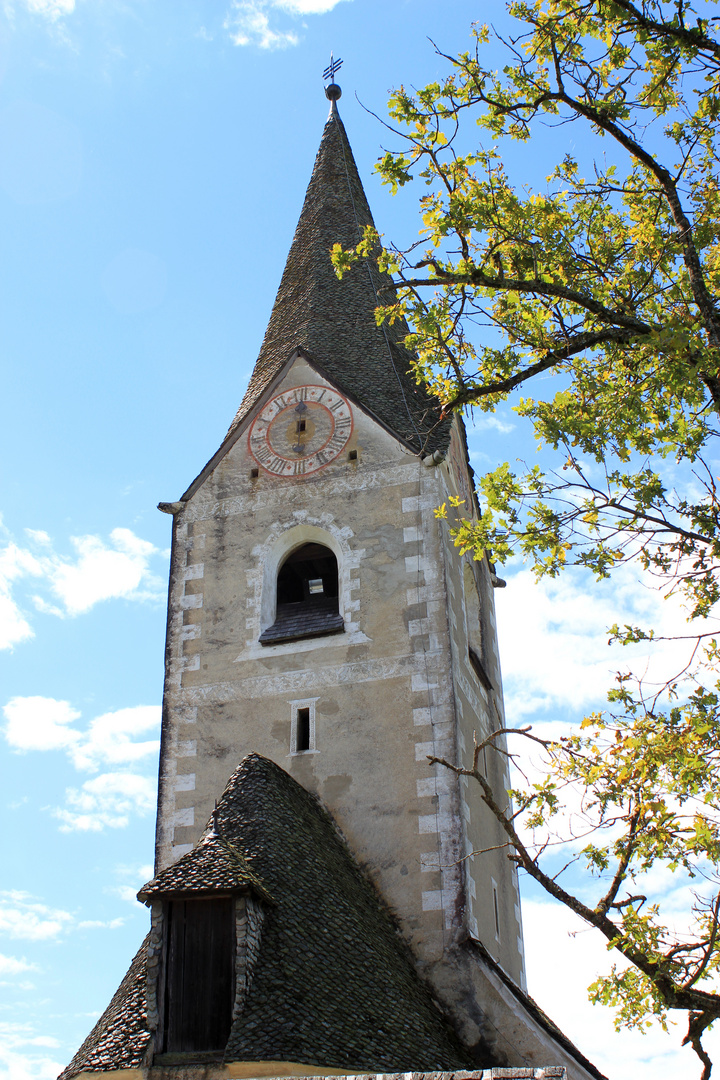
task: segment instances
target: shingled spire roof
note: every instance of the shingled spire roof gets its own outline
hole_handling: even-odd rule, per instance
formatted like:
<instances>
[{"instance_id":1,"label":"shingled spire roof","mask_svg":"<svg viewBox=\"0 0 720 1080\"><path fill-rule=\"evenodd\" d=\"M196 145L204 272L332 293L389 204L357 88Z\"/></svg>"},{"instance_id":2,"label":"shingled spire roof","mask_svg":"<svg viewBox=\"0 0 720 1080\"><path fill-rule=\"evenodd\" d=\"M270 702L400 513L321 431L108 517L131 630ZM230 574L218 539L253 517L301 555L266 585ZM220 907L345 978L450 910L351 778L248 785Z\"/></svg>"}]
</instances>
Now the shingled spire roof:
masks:
<instances>
[{"instance_id":1,"label":"shingled spire roof","mask_svg":"<svg viewBox=\"0 0 720 1080\"><path fill-rule=\"evenodd\" d=\"M408 329L404 322L379 328L375 320L375 307L391 298L389 276L380 273L371 260L364 260L338 281L330 260L330 250L336 242L347 248L357 245L365 225L374 224L345 130L333 99L307 193L260 353L244 398L229 430L230 435L250 412L287 361L299 349L331 379L418 452L426 452L448 444L449 423L439 420L439 402L420 389L409 374L411 355L401 343Z\"/></svg>"}]
</instances>

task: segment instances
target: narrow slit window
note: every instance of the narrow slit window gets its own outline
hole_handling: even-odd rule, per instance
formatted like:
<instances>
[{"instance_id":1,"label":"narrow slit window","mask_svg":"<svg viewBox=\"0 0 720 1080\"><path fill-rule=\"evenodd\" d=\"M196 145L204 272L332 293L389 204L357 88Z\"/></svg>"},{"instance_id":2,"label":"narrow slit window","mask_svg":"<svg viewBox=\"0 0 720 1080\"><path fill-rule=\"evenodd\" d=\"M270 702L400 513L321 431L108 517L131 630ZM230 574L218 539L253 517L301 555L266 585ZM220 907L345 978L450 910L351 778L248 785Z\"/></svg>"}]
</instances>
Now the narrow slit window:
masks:
<instances>
[{"instance_id":1,"label":"narrow slit window","mask_svg":"<svg viewBox=\"0 0 720 1080\"><path fill-rule=\"evenodd\" d=\"M492 880L493 909L495 926L495 936L498 941L500 940L500 926L499 905L497 884Z\"/></svg>"},{"instance_id":2,"label":"narrow slit window","mask_svg":"<svg viewBox=\"0 0 720 1080\"><path fill-rule=\"evenodd\" d=\"M304 433L306 430L306 419L299 419L297 423L296 429L297 433Z\"/></svg>"},{"instance_id":3,"label":"narrow slit window","mask_svg":"<svg viewBox=\"0 0 720 1080\"><path fill-rule=\"evenodd\" d=\"M316 752L315 717L315 704L317 699L314 698L290 702L291 710L290 754L295 755Z\"/></svg>"},{"instance_id":4,"label":"narrow slit window","mask_svg":"<svg viewBox=\"0 0 720 1080\"><path fill-rule=\"evenodd\" d=\"M296 726L296 752L300 753L310 750L310 707L298 708Z\"/></svg>"}]
</instances>

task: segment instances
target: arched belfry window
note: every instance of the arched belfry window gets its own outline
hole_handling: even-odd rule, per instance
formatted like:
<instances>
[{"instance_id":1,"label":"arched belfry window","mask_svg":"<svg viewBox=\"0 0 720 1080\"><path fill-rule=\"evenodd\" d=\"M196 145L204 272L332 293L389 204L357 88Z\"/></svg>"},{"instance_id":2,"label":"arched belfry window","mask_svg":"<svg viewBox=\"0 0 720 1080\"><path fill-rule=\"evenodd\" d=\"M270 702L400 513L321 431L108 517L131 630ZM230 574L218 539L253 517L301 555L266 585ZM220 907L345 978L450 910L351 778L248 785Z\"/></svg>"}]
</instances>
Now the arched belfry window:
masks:
<instances>
[{"instance_id":1,"label":"arched belfry window","mask_svg":"<svg viewBox=\"0 0 720 1080\"><path fill-rule=\"evenodd\" d=\"M344 621L339 612L338 587L338 566L336 557L330 549L318 543L308 543L294 550L280 566L277 576L276 618L274 623L260 635L260 644L267 645L335 633L344 630Z\"/></svg>"}]
</instances>

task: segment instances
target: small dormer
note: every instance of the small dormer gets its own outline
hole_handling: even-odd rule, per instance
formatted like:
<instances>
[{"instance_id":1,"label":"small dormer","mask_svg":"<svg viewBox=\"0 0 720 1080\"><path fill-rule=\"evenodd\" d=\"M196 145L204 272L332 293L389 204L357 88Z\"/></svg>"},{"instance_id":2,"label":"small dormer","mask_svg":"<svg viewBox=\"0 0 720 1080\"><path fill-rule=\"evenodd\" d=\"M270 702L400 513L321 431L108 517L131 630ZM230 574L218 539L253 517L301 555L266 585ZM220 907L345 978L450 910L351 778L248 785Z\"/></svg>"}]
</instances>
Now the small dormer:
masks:
<instances>
[{"instance_id":1,"label":"small dormer","mask_svg":"<svg viewBox=\"0 0 720 1080\"><path fill-rule=\"evenodd\" d=\"M148 1026L155 1034L155 1061L159 1063L200 1063L222 1059L234 1020L242 1013L251 983L266 909L272 900L241 854L218 833L214 824L196 847L142 888L137 897L152 909L152 921L149 941L146 996Z\"/></svg>"}]
</instances>

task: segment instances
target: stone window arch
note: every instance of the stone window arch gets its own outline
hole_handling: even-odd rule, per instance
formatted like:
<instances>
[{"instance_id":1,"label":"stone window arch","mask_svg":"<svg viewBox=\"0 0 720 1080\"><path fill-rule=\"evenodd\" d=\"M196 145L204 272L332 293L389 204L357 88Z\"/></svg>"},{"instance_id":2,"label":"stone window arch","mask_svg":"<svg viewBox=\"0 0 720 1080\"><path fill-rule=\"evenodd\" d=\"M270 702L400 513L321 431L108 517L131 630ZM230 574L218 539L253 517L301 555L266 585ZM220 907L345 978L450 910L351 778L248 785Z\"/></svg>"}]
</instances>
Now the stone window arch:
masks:
<instances>
[{"instance_id":1,"label":"stone window arch","mask_svg":"<svg viewBox=\"0 0 720 1080\"><path fill-rule=\"evenodd\" d=\"M340 610L339 568L337 556L332 548L315 537L300 537L298 543L290 547L277 562L273 581L265 583L274 590L274 621L261 632L259 640L262 645L269 645L341 632L344 628L344 620Z\"/></svg>"}]
</instances>

